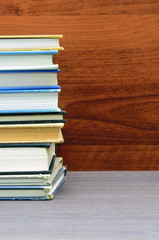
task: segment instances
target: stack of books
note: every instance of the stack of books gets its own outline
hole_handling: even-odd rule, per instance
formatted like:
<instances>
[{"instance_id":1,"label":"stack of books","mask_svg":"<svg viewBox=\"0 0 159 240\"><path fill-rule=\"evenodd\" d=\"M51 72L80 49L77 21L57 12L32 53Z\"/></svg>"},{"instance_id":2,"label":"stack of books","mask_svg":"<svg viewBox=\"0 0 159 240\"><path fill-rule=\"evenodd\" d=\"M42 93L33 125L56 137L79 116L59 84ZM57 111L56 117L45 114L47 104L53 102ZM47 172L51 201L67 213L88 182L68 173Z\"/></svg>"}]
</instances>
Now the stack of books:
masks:
<instances>
[{"instance_id":1,"label":"stack of books","mask_svg":"<svg viewBox=\"0 0 159 240\"><path fill-rule=\"evenodd\" d=\"M57 82L57 75L59 71L57 64L54 64L54 57L59 51L63 49L59 44L59 40L63 35L45 35L41 36L1 36L0 39L0 200L42 200L53 199L59 189L64 181L66 176L66 168L63 164L63 159L56 156L56 144L64 142L61 130L63 128L65 121L62 116L66 113L58 107L58 95L60 91L60 87Z\"/></svg>"}]
</instances>

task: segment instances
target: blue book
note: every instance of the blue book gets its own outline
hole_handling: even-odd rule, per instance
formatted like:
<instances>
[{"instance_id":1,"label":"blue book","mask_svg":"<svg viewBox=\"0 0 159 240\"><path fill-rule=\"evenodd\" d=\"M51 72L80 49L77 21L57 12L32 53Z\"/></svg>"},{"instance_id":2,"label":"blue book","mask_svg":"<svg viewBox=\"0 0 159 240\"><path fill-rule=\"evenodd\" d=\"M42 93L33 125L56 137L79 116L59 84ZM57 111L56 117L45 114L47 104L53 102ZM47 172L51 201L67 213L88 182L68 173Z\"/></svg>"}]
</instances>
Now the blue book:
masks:
<instances>
[{"instance_id":1,"label":"blue book","mask_svg":"<svg viewBox=\"0 0 159 240\"><path fill-rule=\"evenodd\" d=\"M11 70L1 70L0 73L0 89L7 88L5 89L22 88L54 88L57 84L57 74L61 71L58 69L54 69L56 70L50 69L45 68L43 69L29 69L27 70L21 69L15 70L17 69Z\"/></svg>"},{"instance_id":2,"label":"blue book","mask_svg":"<svg viewBox=\"0 0 159 240\"><path fill-rule=\"evenodd\" d=\"M39 89L15 89L11 90L6 89L0 90L0 114L3 113L26 113L35 112L33 113L42 112L46 112L44 113L51 112L56 112L61 110L58 107L58 94L60 91L60 87L56 87L58 88L45 89L47 88Z\"/></svg>"},{"instance_id":3,"label":"blue book","mask_svg":"<svg viewBox=\"0 0 159 240\"><path fill-rule=\"evenodd\" d=\"M54 85L56 86L39 86L37 89L37 85L35 88L35 86L21 87L0 87L0 93L9 93L24 92L34 92L35 89L38 92L42 91L43 93L45 89L46 90L49 90L54 91L52 90L60 89L60 86L58 85Z\"/></svg>"},{"instance_id":4,"label":"blue book","mask_svg":"<svg viewBox=\"0 0 159 240\"><path fill-rule=\"evenodd\" d=\"M58 65L57 64L53 64L53 55L58 53L58 51L56 50L42 50L38 51L0 51L0 71L4 71L9 70L7 71L14 70L35 70L39 69L43 70L44 69L53 70L58 69Z\"/></svg>"},{"instance_id":5,"label":"blue book","mask_svg":"<svg viewBox=\"0 0 159 240\"><path fill-rule=\"evenodd\" d=\"M20 88L0 88L0 94L8 93L12 94L17 93L51 93L56 92L54 93L60 92L60 88L61 90L60 86L54 86L51 88L47 87L43 88L39 88L35 87L27 88L22 87Z\"/></svg>"},{"instance_id":6,"label":"blue book","mask_svg":"<svg viewBox=\"0 0 159 240\"><path fill-rule=\"evenodd\" d=\"M26 51L22 50L14 50L12 51L0 51L0 55L4 56L9 55L54 55L58 54L58 50L24 50Z\"/></svg>"},{"instance_id":7,"label":"blue book","mask_svg":"<svg viewBox=\"0 0 159 240\"><path fill-rule=\"evenodd\" d=\"M12 75L14 72L14 74L19 73L48 73L46 72L53 73L57 73L61 71L58 69L50 69L44 68L42 69L27 69L29 70L21 69L17 69L9 70L11 69L6 70L2 70L0 71L0 75L4 73L7 74L7 73Z\"/></svg>"}]
</instances>

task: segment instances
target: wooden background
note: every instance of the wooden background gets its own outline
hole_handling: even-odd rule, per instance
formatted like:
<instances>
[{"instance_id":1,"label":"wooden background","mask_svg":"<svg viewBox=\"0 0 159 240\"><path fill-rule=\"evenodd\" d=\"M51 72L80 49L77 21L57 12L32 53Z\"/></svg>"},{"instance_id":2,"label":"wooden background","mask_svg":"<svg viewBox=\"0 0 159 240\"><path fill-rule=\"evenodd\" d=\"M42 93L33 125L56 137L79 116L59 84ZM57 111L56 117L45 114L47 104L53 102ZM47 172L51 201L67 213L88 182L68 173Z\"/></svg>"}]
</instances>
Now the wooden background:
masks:
<instances>
[{"instance_id":1,"label":"wooden background","mask_svg":"<svg viewBox=\"0 0 159 240\"><path fill-rule=\"evenodd\" d=\"M59 75L59 83L62 89L62 93L60 95L59 106L63 109L67 111L67 123L63 130L65 140L65 144L58 146L58 155L64 157L64 161L68 166L68 170L159 170L159 48L159 1L155 0L85 0L81 1L77 0L44 0L46 1L38 0L0 0L0 34L63 34L64 38L61 41L61 45L66 49L55 58L55 62L59 64L61 71Z\"/></svg>"}]
</instances>

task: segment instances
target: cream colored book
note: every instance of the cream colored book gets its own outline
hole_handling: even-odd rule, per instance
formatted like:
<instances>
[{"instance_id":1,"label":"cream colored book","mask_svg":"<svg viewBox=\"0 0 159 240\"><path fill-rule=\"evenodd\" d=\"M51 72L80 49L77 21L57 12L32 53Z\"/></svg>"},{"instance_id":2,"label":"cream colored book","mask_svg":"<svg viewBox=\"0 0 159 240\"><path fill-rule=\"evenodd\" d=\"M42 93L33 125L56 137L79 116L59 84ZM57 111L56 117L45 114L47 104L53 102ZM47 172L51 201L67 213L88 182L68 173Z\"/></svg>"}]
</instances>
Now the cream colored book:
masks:
<instances>
[{"instance_id":1,"label":"cream colored book","mask_svg":"<svg viewBox=\"0 0 159 240\"><path fill-rule=\"evenodd\" d=\"M33 51L40 50L63 50L63 46L62 48L59 43L59 39L63 37L63 35L11 35L5 36L0 36L0 51L5 51L24 50L22 51L29 50L35 50Z\"/></svg>"},{"instance_id":2,"label":"cream colored book","mask_svg":"<svg viewBox=\"0 0 159 240\"><path fill-rule=\"evenodd\" d=\"M56 161L55 144L53 143L17 143L13 144L0 144L0 179L2 178L6 178L7 176L5 175L10 175L11 178L15 175L19 175L20 173L24 175L27 174L36 173L45 173L49 174L51 173Z\"/></svg>"},{"instance_id":3,"label":"cream colored book","mask_svg":"<svg viewBox=\"0 0 159 240\"><path fill-rule=\"evenodd\" d=\"M61 129L64 125L64 123L57 123L59 124L53 123L47 124L20 124L4 125L0 125L0 143L23 143L42 142L47 142L60 143L64 142L62 134Z\"/></svg>"}]
</instances>

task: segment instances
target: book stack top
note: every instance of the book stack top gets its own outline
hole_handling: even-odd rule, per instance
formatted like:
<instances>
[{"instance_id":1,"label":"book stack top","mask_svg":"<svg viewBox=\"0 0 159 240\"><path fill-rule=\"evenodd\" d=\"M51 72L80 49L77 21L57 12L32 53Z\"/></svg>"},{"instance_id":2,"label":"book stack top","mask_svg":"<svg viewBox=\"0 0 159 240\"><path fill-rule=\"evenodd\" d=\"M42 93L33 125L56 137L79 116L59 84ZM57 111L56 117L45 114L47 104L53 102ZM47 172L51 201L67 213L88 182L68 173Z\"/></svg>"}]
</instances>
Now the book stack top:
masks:
<instances>
[{"instance_id":1,"label":"book stack top","mask_svg":"<svg viewBox=\"0 0 159 240\"><path fill-rule=\"evenodd\" d=\"M63 50L63 46L62 48L59 44L59 39L63 37L63 35L17 35L15 36L10 35L6 36L0 36L0 51L12 51L16 50L19 51L24 50L24 51L28 50L32 51L43 50Z\"/></svg>"}]
</instances>

